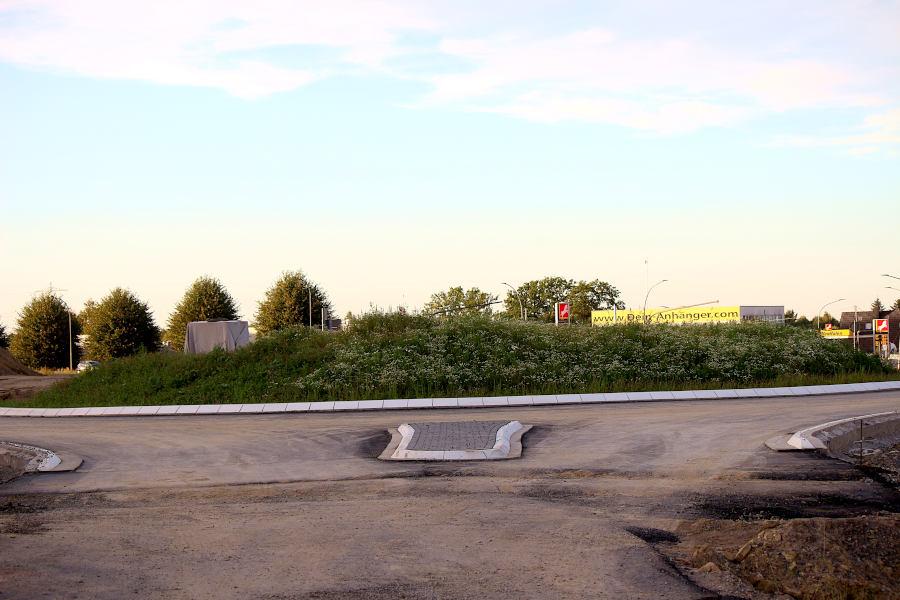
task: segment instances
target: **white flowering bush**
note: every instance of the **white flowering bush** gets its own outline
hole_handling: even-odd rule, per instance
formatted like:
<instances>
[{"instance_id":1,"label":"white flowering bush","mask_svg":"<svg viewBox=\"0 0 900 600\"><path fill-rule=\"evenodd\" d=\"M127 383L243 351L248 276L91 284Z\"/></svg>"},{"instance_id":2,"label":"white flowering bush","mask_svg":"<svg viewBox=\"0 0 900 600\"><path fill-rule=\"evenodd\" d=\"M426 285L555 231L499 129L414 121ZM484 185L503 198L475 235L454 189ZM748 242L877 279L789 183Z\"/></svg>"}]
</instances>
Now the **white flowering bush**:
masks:
<instances>
[{"instance_id":1,"label":"white flowering bush","mask_svg":"<svg viewBox=\"0 0 900 600\"><path fill-rule=\"evenodd\" d=\"M173 404L281 402L308 400L340 400L414 397L498 395L824 383L896 377L881 360L799 328L762 324L674 326L666 325L626 325L596 328L501 321L475 317L438 320L417 316L375 314L355 319L350 330L338 332L322 332L303 327L273 333L234 353L217 351L201 356L178 353L149 353L105 362L100 367L27 400L29 406L96 406L130 404Z\"/></svg>"},{"instance_id":2,"label":"white flowering bush","mask_svg":"<svg viewBox=\"0 0 900 600\"><path fill-rule=\"evenodd\" d=\"M788 376L829 375L864 372L885 373L885 366L877 359L804 330L762 323L682 326L658 325L625 325L600 328L564 327L474 318L462 318L442 321L399 315L371 315L358 320L351 331L341 333L328 360L295 381L306 396L328 398L372 398L599 390L625 387L638 388L651 383L700 384L773 382Z\"/></svg>"}]
</instances>

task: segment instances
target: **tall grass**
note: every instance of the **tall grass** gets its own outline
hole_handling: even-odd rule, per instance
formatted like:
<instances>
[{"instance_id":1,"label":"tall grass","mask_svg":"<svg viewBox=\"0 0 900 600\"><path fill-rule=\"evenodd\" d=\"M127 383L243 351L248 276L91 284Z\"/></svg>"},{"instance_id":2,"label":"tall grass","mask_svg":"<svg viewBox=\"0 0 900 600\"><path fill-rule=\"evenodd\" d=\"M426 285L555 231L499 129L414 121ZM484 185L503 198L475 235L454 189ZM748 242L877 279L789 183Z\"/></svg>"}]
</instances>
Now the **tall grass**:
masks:
<instances>
[{"instance_id":1,"label":"tall grass","mask_svg":"<svg viewBox=\"0 0 900 600\"><path fill-rule=\"evenodd\" d=\"M818 384L897 378L880 360L801 329L765 324L674 326L619 325L605 328L561 327L473 318L438 321L427 317L377 314L356 319L349 331L326 333L302 328L273 334L235 353L214 352L200 357L162 352L113 361L16 405L47 406L238 403L496 395Z\"/></svg>"}]
</instances>

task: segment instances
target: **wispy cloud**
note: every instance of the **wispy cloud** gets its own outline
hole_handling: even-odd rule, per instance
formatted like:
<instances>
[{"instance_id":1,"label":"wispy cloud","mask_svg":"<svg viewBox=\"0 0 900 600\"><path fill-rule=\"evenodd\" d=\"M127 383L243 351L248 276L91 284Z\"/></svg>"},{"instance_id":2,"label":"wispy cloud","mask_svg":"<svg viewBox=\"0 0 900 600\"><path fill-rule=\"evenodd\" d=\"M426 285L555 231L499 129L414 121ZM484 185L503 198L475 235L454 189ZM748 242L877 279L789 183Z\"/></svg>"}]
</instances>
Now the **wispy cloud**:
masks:
<instances>
[{"instance_id":1,"label":"wispy cloud","mask_svg":"<svg viewBox=\"0 0 900 600\"><path fill-rule=\"evenodd\" d=\"M124 2L117 0L0 0L0 61L90 77L141 80L160 84L217 88L242 98L256 98L293 90L320 79L348 73L372 73L422 82L429 90L412 105L494 113L541 122L578 121L611 124L647 132L670 134L731 125L789 111L849 107L869 111L897 103L897 86L884 83L899 74L895 68L868 65L867 57L839 50L860 45L851 39L825 53L817 44L823 35L855 28L876 42L879 56L899 54L885 35L884 21L898 20L898 10L882 10L875 29L868 11L851 2L829 13L811 2L796 10L821 35L795 39L766 31L747 36L738 23L729 26L741 43L708 33L723 23L728 9L714 3L696 5L698 19L717 9L721 14L704 27L689 27L695 17L685 14L678 23L647 31L606 20L602 11L577 28L548 25L530 17L507 24L497 17L479 19L488 8L456 11L455 4L406 0L309 1L260 0L251 4L235 0ZM862 130L828 142L864 149L894 142L884 126L866 124ZM764 4L759 10L771 10L773 27L786 19L782 4ZM404 70L402 59L415 56L416 69Z\"/></svg>"},{"instance_id":2,"label":"wispy cloud","mask_svg":"<svg viewBox=\"0 0 900 600\"><path fill-rule=\"evenodd\" d=\"M413 4L373 1L296 2L277 0L261 0L251 3L228 0L125 2L114 0L16 0L0 3L0 61L36 68L44 68L91 77L141 80L161 84L220 88L238 97L253 98L291 90L325 76L356 66L375 67L397 52L396 35L406 30L429 30L433 25ZM281 47L324 48L335 52L330 61L297 66L283 66L270 59L246 58L247 54Z\"/></svg>"},{"instance_id":3,"label":"wispy cloud","mask_svg":"<svg viewBox=\"0 0 900 600\"><path fill-rule=\"evenodd\" d=\"M900 107L890 110L873 114L865 118L861 124L850 133L837 135L787 135L777 137L773 144L779 146L799 147L810 148L823 147L844 148L850 155L861 156L873 154L882 149L900 146Z\"/></svg>"}]
</instances>

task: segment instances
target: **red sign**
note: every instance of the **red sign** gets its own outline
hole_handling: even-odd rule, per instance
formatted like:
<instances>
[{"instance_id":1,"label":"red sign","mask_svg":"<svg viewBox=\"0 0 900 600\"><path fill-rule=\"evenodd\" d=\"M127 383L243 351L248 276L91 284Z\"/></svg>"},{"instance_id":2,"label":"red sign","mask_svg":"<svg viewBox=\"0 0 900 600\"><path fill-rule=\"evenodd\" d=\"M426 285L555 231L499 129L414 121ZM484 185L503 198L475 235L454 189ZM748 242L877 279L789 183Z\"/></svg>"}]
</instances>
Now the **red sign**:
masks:
<instances>
[{"instance_id":1,"label":"red sign","mask_svg":"<svg viewBox=\"0 0 900 600\"><path fill-rule=\"evenodd\" d=\"M570 307L569 303L558 303L558 315L560 320L565 320L569 319L570 315Z\"/></svg>"},{"instance_id":2,"label":"red sign","mask_svg":"<svg viewBox=\"0 0 900 600\"><path fill-rule=\"evenodd\" d=\"M889 333L889 328L888 319L875 319L875 331L878 333Z\"/></svg>"},{"instance_id":3,"label":"red sign","mask_svg":"<svg viewBox=\"0 0 900 600\"><path fill-rule=\"evenodd\" d=\"M833 329L833 324L829 323L828 322L825 326L825 330L829 330L829 331Z\"/></svg>"}]
</instances>

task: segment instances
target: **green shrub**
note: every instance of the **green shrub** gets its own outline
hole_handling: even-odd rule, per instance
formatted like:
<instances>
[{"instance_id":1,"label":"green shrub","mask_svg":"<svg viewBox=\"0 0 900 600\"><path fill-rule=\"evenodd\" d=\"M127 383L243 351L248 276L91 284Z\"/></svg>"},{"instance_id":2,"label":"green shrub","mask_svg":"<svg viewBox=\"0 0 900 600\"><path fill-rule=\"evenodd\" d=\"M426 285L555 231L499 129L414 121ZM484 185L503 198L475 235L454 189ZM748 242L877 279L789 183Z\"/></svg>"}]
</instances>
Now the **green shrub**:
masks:
<instances>
[{"instance_id":1,"label":"green shrub","mask_svg":"<svg viewBox=\"0 0 900 600\"><path fill-rule=\"evenodd\" d=\"M146 354L113 361L33 398L29 406L288 402L308 400L346 400L406 397L499 395L746 386L761 385L828 383L896 377L880 359L818 336L813 331L761 323L683 326L657 325L619 325L601 328L569 327L472 317L443 320L397 314L371 314L354 319L351 329L334 333L299 327L276 332L232 354L219 351L200 356L175 353Z\"/></svg>"},{"instance_id":2,"label":"green shrub","mask_svg":"<svg viewBox=\"0 0 900 600\"><path fill-rule=\"evenodd\" d=\"M80 352L76 343L77 337L81 332L77 318L71 314L66 303L52 292L46 292L37 296L21 310L17 324L17 330L10 343L10 352L25 365L32 368L60 369L69 367L71 349L73 362L78 362Z\"/></svg>"},{"instance_id":3,"label":"green shrub","mask_svg":"<svg viewBox=\"0 0 900 600\"><path fill-rule=\"evenodd\" d=\"M175 350L182 350L184 346L187 327L188 322L218 319L224 319L233 320L238 318L236 303L220 281L210 277L200 277L190 286L169 318L165 334L167 340Z\"/></svg>"},{"instance_id":4,"label":"green shrub","mask_svg":"<svg viewBox=\"0 0 900 600\"><path fill-rule=\"evenodd\" d=\"M90 301L82 312L82 319L87 337L85 344L85 354L88 358L101 361L130 356L138 353L158 350L160 342L160 331L154 322L149 307L130 292L121 288L115 288L98 305Z\"/></svg>"}]
</instances>

